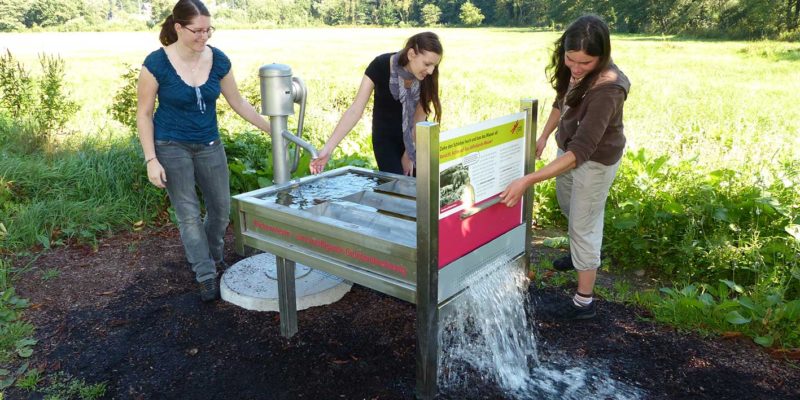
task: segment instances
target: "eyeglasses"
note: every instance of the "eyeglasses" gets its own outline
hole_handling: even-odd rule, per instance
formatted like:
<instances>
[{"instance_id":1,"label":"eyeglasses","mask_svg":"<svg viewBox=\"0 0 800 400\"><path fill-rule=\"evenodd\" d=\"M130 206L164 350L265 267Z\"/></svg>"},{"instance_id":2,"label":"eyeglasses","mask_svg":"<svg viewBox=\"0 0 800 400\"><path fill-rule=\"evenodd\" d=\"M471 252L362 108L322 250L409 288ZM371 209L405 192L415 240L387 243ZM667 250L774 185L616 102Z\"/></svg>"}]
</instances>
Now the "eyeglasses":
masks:
<instances>
[{"instance_id":1,"label":"eyeglasses","mask_svg":"<svg viewBox=\"0 0 800 400\"><path fill-rule=\"evenodd\" d=\"M189 28L190 27L183 26L183 28L194 34L197 37L202 37L203 34L205 34L210 38L213 34L215 30L216 29L212 26L207 29L197 29L197 30Z\"/></svg>"}]
</instances>

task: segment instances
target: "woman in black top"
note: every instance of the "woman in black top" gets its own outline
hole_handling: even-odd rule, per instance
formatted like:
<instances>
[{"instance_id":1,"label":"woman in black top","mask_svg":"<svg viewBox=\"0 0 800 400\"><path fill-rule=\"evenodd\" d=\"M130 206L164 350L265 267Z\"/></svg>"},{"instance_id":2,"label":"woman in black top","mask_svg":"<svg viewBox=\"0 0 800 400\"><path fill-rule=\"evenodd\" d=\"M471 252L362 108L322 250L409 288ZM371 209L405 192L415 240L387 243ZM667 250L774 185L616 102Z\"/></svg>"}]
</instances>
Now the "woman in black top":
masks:
<instances>
[{"instance_id":1,"label":"woman in black top","mask_svg":"<svg viewBox=\"0 0 800 400\"><path fill-rule=\"evenodd\" d=\"M376 160L380 171L409 175L413 174L416 157L414 145L416 123L426 120L433 106L437 123L441 117L441 107L438 94L438 66L443 53L442 46L437 35L431 32L423 32L410 37L400 52L383 54L375 58L367 68L353 103L345 112L328 140L319 153L319 157L311 161L310 166L311 172L315 174L324 170L332 152L361 118L370 96L375 91L372 125L372 142Z\"/></svg>"}]
</instances>

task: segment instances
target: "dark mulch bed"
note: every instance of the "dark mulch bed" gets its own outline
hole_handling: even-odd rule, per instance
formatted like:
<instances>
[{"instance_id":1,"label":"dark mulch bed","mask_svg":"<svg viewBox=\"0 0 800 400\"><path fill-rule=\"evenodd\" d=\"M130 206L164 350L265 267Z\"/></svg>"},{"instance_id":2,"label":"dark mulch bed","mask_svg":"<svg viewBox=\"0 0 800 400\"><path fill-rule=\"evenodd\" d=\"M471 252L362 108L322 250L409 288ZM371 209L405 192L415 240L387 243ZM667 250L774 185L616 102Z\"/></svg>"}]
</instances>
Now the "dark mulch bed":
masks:
<instances>
[{"instance_id":1,"label":"dark mulch bed","mask_svg":"<svg viewBox=\"0 0 800 400\"><path fill-rule=\"evenodd\" d=\"M224 302L201 304L175 228L129 233L102 240L96 251L83 247L59 248L38 258L16 289L34 305L25 315L37 326L38 343L32 364L48 374L62 371L90 382L107 382L107 399L406 399L414 397L415 374L415 308L410 304L356 285L340 302L299 312L299 332L289 340L280 337L278 313L248 311ZM646 321L641 310L599 299L599 317L592 321L573 323L536 319L539 356L543 365L562 370L576 366L599 373L595 380L612 379L637 390L637 397L652 399L800 399L800 368L789 362L775 359L746 340L703 338ZM510 398L494 385L473 377L469 386L446 389L438 397L445 399L483 398L496 399ZM562 289L530 290L534 304L569 298ZM563 392L536 395L540 398L583 398L613 397L607 393L572 395ZM8 399L41 398L41 394L30 394L13 388L5 393ZM55 268L61 272L56 279L42 280L42 272ZM228 261L240 259L228 248Z\"/></svg>"}]
</instances>

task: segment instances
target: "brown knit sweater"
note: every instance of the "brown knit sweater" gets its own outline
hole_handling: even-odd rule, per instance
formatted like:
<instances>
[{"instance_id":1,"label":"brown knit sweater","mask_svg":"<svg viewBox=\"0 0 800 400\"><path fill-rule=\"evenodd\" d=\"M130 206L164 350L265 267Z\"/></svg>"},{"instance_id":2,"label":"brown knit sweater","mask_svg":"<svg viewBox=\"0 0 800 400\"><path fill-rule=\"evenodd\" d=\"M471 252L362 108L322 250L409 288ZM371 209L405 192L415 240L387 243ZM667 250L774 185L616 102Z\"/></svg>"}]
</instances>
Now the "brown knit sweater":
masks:
<instances>
[{"instance_id":1,"label":"brown knit sweater","mask_svg":"<svg viewBox=\"0 0 800 400\"><path fill-rule=\"evenodd\" d=\"M598 76L594 85L588 90L580 103L575 107L564 107L563 99L552 106L561 110L561 118L556 136L556 141L559 148L565 151L572 151L576 157L576 168L588 160L594 161L606 165L613 165L621 158L626 141L623 131L623 106L630 88L630 83L627 77L613 63Z\"/></svg>"}]
</instances>

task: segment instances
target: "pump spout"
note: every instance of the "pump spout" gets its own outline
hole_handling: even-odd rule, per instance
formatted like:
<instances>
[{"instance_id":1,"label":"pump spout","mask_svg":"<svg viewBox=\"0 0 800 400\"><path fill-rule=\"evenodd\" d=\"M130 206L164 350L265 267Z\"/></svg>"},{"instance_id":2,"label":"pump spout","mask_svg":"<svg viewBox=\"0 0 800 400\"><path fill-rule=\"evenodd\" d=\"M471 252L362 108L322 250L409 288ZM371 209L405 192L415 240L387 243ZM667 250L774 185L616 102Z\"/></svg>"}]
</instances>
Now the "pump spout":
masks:
<instances>
[{"instance_id":1,"label":"pump spout","mask_svg":"<svg viewBox=\"0 0 800 400\"><path fill-rule=\"evenodd\" d=\"M297 136L293 134L287 130L285 130L281 133L283 137L294 143L298 146L309 152L312 158L317 158L318 154L317 150L309 143Z\"/></svg>"}]
</instances>

